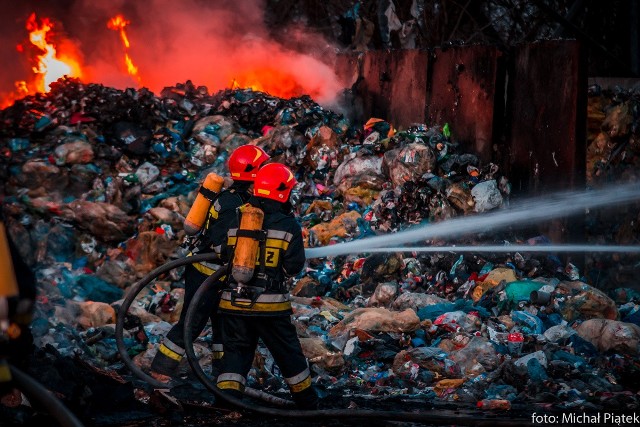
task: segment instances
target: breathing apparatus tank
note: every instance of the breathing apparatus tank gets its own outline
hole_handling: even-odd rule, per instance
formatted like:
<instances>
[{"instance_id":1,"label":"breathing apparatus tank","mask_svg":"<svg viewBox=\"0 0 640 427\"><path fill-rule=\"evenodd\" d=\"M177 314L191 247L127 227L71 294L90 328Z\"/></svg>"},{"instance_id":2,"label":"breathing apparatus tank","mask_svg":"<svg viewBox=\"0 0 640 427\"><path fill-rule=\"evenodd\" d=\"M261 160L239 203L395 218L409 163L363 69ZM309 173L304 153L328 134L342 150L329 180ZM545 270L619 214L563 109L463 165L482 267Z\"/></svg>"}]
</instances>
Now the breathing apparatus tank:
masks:
<instances>
[{"instance_id":1,"label":"breathing apparatus tank","mask_svg":"<svg viewBox=\"0 0 640 427\"><path fill-rule=\"evenodd\" d=\"M15 297L19 295L19 290L12 262L12 257L10 251L8 240L4 223L0 222L0 299Z\"/></svg>"},{"instance_id":2,"label":"breathing apparatus tank","mask_svg":"<svg viewBox=\"0 0 640 427\"><path fill-rule=\"evenodd\" d=\"M247 283L252 279L259 250L259 234L261 231L264 218L264 212L260 209L250 205L246 205L241 208L241 214L240 225L237 234L237 239L233 257L231 274L238 284L243 284Z\"/></svg>"},{"instance_id":3,"label":"breathing apparatus tank","mask_svg":"<svg viewBox=\"0 0 640 427\"><path fill-rule=\"evenodd\" d=\"M184 222L184 229L187 235L195 235L201 231L207 217L207 214L215 197L221 190L225 179L214 173L209 173L201 186L194 202Z\"/></svg>"}]
</instances>

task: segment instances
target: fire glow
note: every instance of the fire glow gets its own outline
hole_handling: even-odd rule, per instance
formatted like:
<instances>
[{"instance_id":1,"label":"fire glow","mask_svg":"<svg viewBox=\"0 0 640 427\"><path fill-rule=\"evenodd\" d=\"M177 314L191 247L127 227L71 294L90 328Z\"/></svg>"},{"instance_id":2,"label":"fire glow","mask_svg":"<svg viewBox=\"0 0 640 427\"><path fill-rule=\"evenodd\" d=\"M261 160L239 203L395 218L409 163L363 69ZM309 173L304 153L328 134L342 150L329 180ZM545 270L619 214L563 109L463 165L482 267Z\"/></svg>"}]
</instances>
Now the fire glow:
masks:
<instances>
[{"instance_id":1,"label":"fire glow","mask_svg":"<svg viewBox=\"0 0 640 427\"><path fill-rule=\"evenodd\" d=\"M117 15L109 20L107 23L107 27L112 30L119 31L122 42L125 49L125 62L128 74L135 78L140 84L141 79L138 73L138 67L135 65L128 52L128 50L130 47L130 43L127 35L125 29L126 26L130 24L130 21L126 20L122 15Z\"/></svg>"},{"instance_id":2,"label":"fire glow","mask_svg":"<svg viewBox=\"0 0 640 427\"><path fill-rule=\"evenodd\" d=\"M260 69L248 70L243 72L237 77L233 79L230 85L231 89L251 89L254 91L258 91L282 98L290 98L304 94L304 89L299 85L294 77L287 73L274 68L258 68ZM307 94L313 98L317 93L308 92Z\"/></svg>"},{"instance_id":3,"label":"fire glow","mask_svg":"<svg viewBox=\"0 0 640 427\"><path fill-rule=\"evenodd\" d=\"M50 84L65 76L72 77L81 77L81 68L79 64L75 59L57 52L56 46L51 40L53 24L48 18L43 18L40 25L38 25L36 14L32 13L26 23L26 28L29 32L29 40L33 46L39 49L42 53L37 55L35 59L36 64L32 69L36 76L35 80L30 84L23 82L17 82L16 86L20 88L23 93L26 89L28 93L30 85L35 92L46 92L50 91Z\"/></svg>"},{"instance_id":4,"label":"fire glow","mask_svg":"<svg viewBox=\"0 0 640 427\"><path fill-rule=\"evenodd\" d=\"M126 14L119 12L105 14L105 8L98 7L100 2L79 2L74 12L87 18L75 22L69 27L70 37L63 37L62 23L32 13L28 20L29 42L24 41L18 46L16 66L5 73L7 77L0 87L0 108L8 107L17 99L40 92L48 92L50 83L65 75L79 79L86 84L97 83L120 89L145 87L158 94L166 87L190 80L199 86L206 86L210 94L223 89L251 89L282 98L289 98L306 95L321 103L329 103L334 101L342 86L331 64L334 50L322 42L309 43L309 51L294 50L271 38L264 24L261 0L248 0L239 7L222 8L206 5L198 0L184 0L179 7L168 7L169 0L149 0L149 2L131 3L130 14L144 17L131 22ZM28 68L18 59L30 60ZM94 22L103 23L96 28ZM26 35L16 35L24 40ZM116 42L113 32L118 34Z\"/></svg>"}]
</instances>

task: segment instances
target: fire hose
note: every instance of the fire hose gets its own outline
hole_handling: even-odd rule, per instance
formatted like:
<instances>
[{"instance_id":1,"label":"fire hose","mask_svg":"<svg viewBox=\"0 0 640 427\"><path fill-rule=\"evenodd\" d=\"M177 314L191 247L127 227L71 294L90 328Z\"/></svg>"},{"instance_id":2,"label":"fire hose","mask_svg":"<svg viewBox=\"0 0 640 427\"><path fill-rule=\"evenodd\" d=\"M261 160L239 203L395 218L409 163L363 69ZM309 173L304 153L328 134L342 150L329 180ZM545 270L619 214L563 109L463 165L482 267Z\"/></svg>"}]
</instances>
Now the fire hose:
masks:
<instances>
[{"instance_id":1,"label":"fire hose","mask_svg":"<svg viewBox=\"0 0 640 427\"><path fill-rule=\"evenodd\" d=\"M46 388L30 376L13 366L10 366L12 380L18 389L22 391L32 402L36 402L43 406L50 415L63 427L84 427L84 425L62 402L53 395L51 391Z\"/></svg>"},{"instance_id":2,"label":"fire hose","mask_svg":"<svg viewBox=\"0 0 640 427\"><path fill-rule=\"evenodd\" d=\"M157 388L168 388L169 385L157 380L146 373L134 364L128 353L124 340L124 326L126 317L130 307L134 300L140 292L145 287L159 276L181 266L197 262L210 261L217 259L217 255L213 253L200 254L171 261L153 270L144 277L131 288L119 309L116 321L115 339L120 356L123 362L137 377L153 386ZM262 391L249 388L245 388L245 394L251 397L267 401L267 402L281 406L292 406L292 402L271 395ZM213 275L216 282L222 275L217 273Z\"/></svg>"},{"instance_id":3,"label":"fire hose","mask_svg":"<svg viewBox=\"0 0 640 427\"><path fill-rule=\"evenodd\" d=\"M234 405L242 409L276 417L299 418L320 418L324 419L337 418L381 419L403 421L424 422L432 424L450 425L455 418L455 425L493 426L498 425L513 425L520 421L524 424L527 420L523 419L503 418L496 416L462 416L456 412L445 413L440 410L423 411L419 412L345 409L317 410L283 409L250 404L224 393L209 379L200 366L193 347L193 334L189 326L193 321L203 295L206 295L213 285L226 271L225 265L203 282L194 295L187 310L184 334L186 355L191 368L201 382L218 398Z\"/></svg>"}]
</instances>

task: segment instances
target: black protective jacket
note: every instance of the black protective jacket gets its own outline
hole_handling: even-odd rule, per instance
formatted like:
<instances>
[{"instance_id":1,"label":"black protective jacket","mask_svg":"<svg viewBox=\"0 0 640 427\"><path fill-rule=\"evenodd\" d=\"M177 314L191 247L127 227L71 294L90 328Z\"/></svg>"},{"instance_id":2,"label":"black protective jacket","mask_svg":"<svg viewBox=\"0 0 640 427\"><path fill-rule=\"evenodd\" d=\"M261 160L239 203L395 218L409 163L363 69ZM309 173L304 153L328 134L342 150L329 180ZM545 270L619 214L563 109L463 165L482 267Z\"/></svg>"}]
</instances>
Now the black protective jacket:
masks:
<instances>
[{"instance_id":1,"label":"black protective jacket","mask_svg":"<svg viewBox=\"0 0 640 427\"><path fill-rule=\"evenodd\" d=\"M306 261L301 228L292 213L290 205L259 197L253 197L248 201L251 205L259 208L264 212L263 229L266 233L266 238L263 244L265 249L260 251L257 259L253 278L249 283L245 284L250 293L243 295L237 294L232 290L238 287L230 273L229 278L228 289L222 295L220 310L240 314L260 314L264 315L291 314L291 307L288 291L283 284L287 278L298 274L304 267ZM229 230L226 241L222 246L222 255L225 261L232 262L237 236L238 221Z\"/></svg>"}]
</instances>

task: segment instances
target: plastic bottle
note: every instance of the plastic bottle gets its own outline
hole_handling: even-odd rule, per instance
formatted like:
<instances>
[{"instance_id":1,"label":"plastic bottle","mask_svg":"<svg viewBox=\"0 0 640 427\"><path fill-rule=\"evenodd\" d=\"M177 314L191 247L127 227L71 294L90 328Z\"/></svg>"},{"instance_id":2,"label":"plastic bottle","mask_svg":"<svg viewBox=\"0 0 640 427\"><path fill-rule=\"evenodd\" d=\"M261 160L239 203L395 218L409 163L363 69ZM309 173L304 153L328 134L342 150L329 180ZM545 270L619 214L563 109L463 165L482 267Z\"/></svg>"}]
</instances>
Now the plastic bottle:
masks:
<instances>
[{"instance_id":1,"label":"plastic bottle","mask_svg":"<svg viewBox=\"0 0 640 427\"><path fill-rule=\"evenodd\" d=\"M511 404L509 400L501 399L483 399L477 403L477 408L485 410L511 410Z\"/></svg>"},{"instance_id":2,"label":"plastic bottle","mask_svg":"<svg viewBox=\"0 0 640 427\"><path fill-rule=\"evenodd\" d=\"M507 335L508 348L511 354L516 355L520 355L521 353L524 341L524 337L522 333L514 332Z\"/></svg>"}]
</instances>

